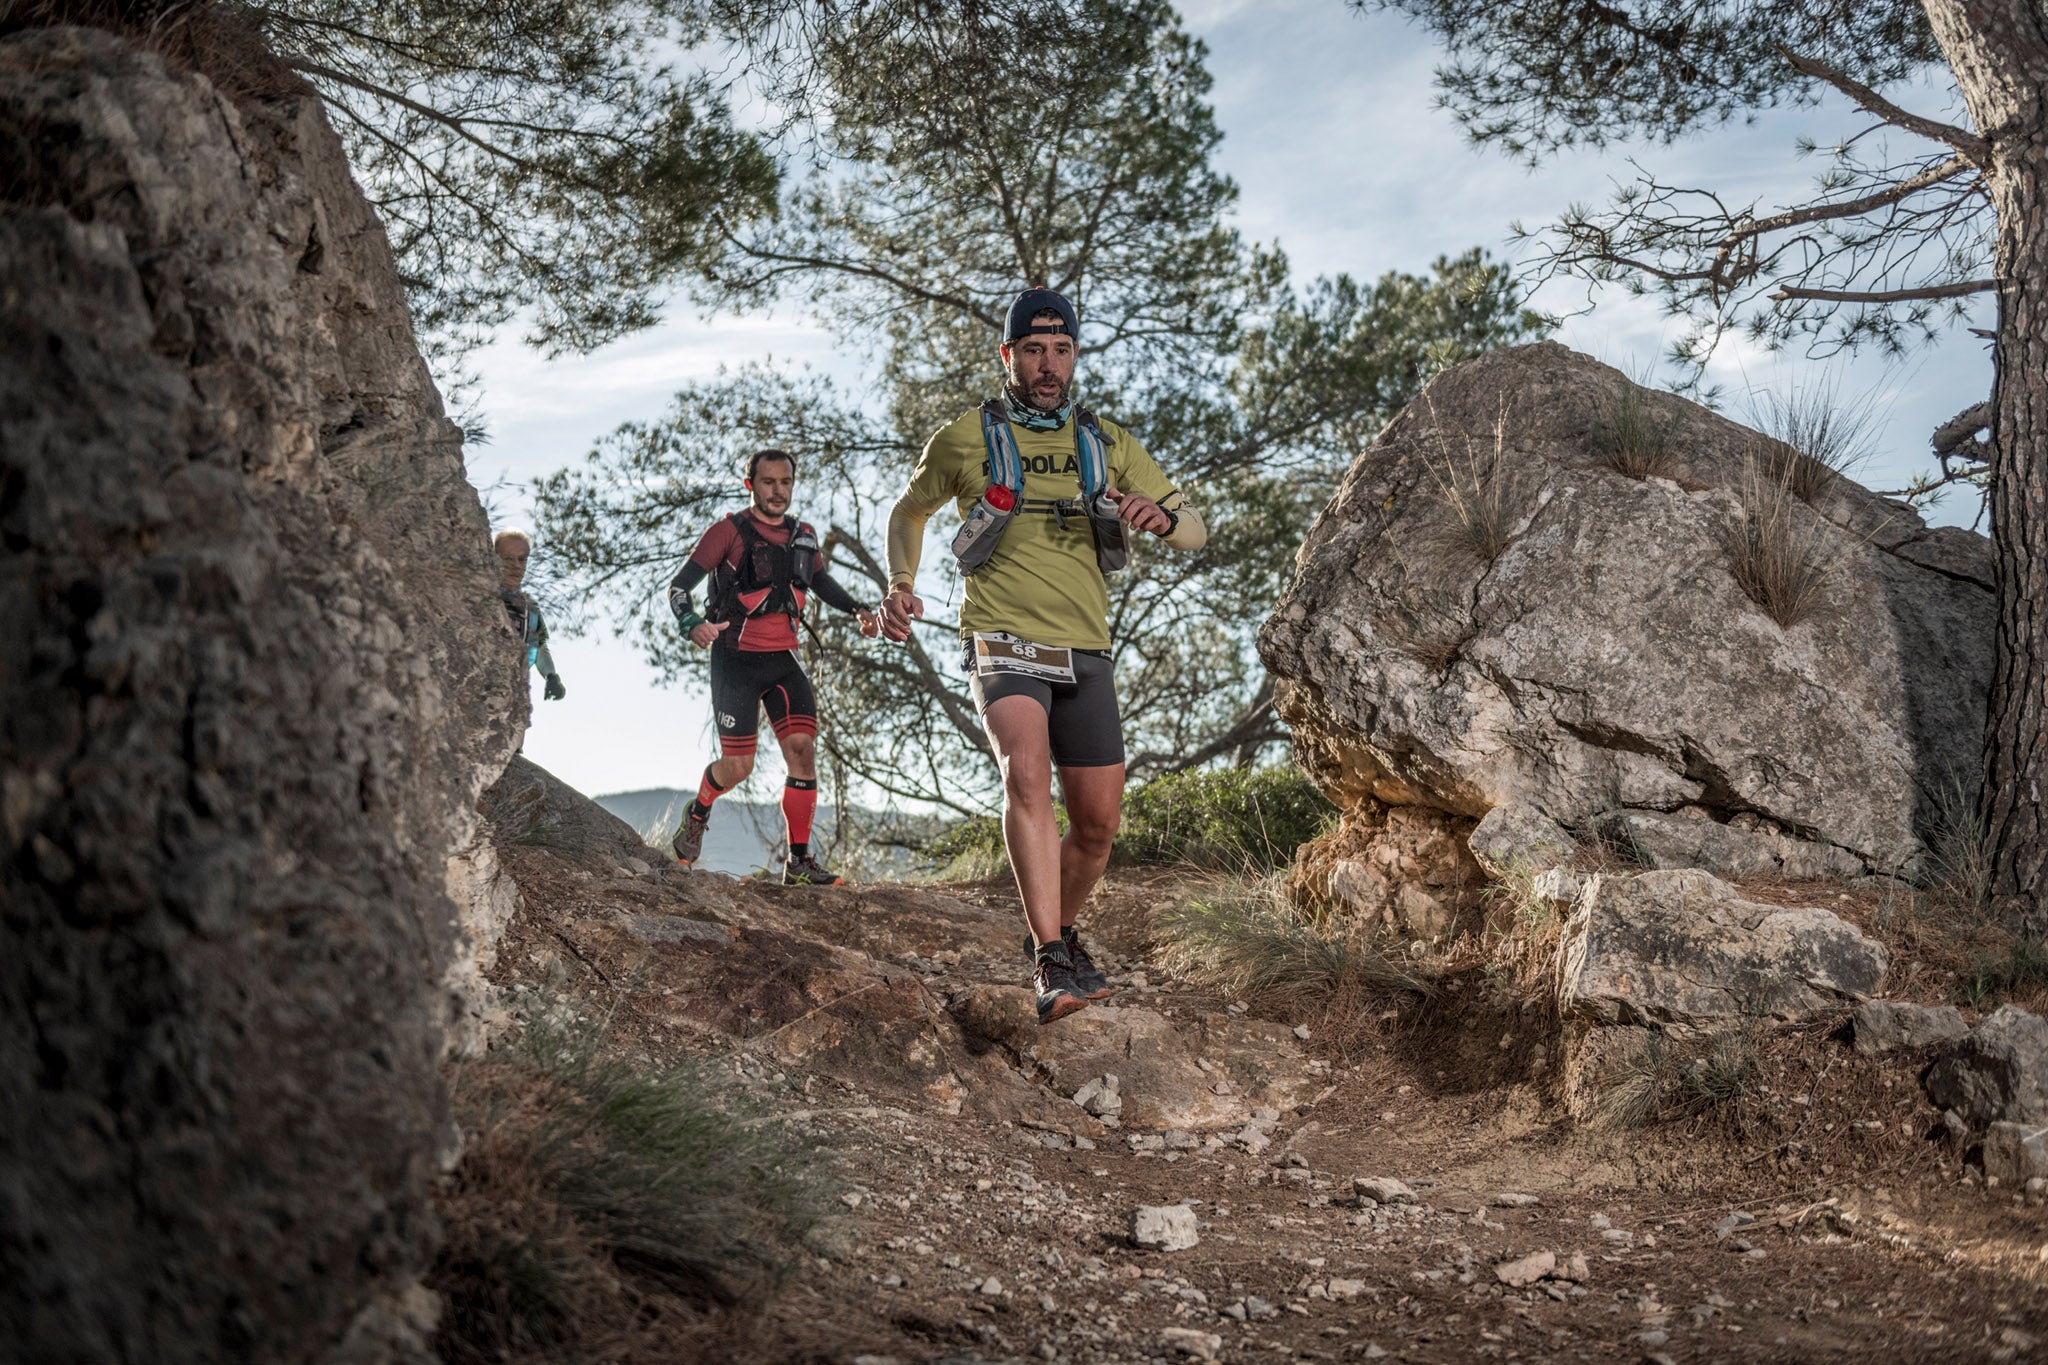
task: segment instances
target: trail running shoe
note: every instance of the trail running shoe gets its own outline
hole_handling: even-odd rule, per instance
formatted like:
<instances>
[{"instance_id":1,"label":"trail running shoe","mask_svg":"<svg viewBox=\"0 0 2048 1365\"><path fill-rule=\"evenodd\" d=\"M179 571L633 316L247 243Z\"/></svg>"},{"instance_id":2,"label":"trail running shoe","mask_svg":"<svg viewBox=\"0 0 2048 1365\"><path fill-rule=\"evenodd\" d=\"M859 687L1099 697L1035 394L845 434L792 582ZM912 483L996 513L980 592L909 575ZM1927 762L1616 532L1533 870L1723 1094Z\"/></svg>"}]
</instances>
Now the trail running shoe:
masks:
<instances>
[{"instance_id":1,"label":"trail running shoe","mask_svg":"<svg viewBox=\"0 0 2048 1365\"><path fill-rule=\"evenodd\" d=\"M687 809L683 822L672 842L672 849L678 862L686 867L694 865L701 855L703 839L708 823L709 811L700 811L694 800Z\"/></svg>"},{"instance_id":2,"label":"trail running shoe","mask_svg":"<svg viewBox=\"0 0 2048 1365\"><path fill-rule=\"evenodd\" d=\"M784 885L832 886L843 884L843 878L822 866L812 855L786 859L782 881Z\"/></svg>"},{"instance_id":3,"label":"trail running shoe","mask_svg":"<svg viewBox=\"0 0 2048 1365\"><path fill-rule=\"evenodd\" d=\"M1068 948L1078 992L1088 1000L1104 999L1113 992L1105 974L1080 943L1074 926L1064 926L1060 938ZM1026 958L1035 958L1036 938L1027 931L1023 941Z\"/></svg>"},{"instance_id":4,"label":"trail running shoe","mask_svg":"<svg viewBox=\"0 0 2048 1365\"><path fill-rule=\"evenodd\" d=\"M1069 926L1062 929L1062 941L1067 947L1072 964L1077 989L1087 999L1095 1001L1111 995L1111 988L1105 974L1083 947L1074 928Z\"/></svg>"},{"instance_id":5,"label":"trail running shoe","mask_svg":"<svg viewBox=\"0 0 2048 1365\"><path fill-rule=\"evenodd\" d=\"M1036 1005L1039 1023L1043 1025L1086 1007L1089 1003L1076 986L1072 961L1065 940L1046 944L1035 953L1034 982L1036 989Z\"/></svg>"}]
</instances>

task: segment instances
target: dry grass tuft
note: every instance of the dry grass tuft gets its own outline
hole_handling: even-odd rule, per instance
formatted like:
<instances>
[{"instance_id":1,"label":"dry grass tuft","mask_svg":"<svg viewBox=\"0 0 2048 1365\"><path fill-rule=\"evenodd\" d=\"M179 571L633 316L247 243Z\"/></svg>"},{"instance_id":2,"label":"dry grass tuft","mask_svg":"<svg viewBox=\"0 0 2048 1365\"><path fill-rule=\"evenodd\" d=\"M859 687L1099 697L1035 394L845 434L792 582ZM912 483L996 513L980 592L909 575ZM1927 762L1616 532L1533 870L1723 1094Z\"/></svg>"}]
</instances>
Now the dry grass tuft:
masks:
<instances>
[{"instance_id":1,"label":"dry grass tuft","mask_svg":"<svg viewBox=\"0 0 2048 1365\"><path fill-rule=\"evenodd\" d=\"M1853 469L1869 458L1878 410L1866 403L1852 405L1844 401L1833 383L1822 382L1751 396L1751 424L1770 438L1758 453L1769 473L1801 501L1815 506Z\"/></svg>"},{"instance_id":2,"label":"dry grass tuft","mask_svg":"<svg viewBox=\"0 0 2048 1365\"><path fill-rule=\"evenodd\" d=\"M1676 1037L1652 1031L1639 1047L1616 1058L1602 1078L1601 1096L1592 1109L1593 1122L1607 1128L1638 1129L1657 1122L1729 1114L1761 1085L1760 1028L1749 1024L1702 1037Z\"/></svg>"},{"instance_id":3,"label":"dry grass tuft","mask_svg":"<svg viewBox=\"0 0 2048 1365\"><path fill-rule=\"evenodd\" d=\"M228 99L238 102L273 98L310 89L304 80L271 50L252 16L234 5L189 3L185 0L0 0L0 36L25 30L72 26L115 32L162 57L172 70L190 71L205 75Z\"/></svg>"},{"instance_id":4,"label":"dry grass tuft","mask_svg":"<svg viewBox=\"0 0 2048 1365\"><path fill-rule=\"evenodd\" d=\"M1652 390L1632 377L1610 396L1607 415L1608 422L1607 441L1601 452L1613 469L1638 482L1651 477L1668 477L1676 462L1678 436L1683 423L1682 409L1673 404L1665 415L1659 415Z\"/></svg>"},{"instance_id":5,"label":"dry grass tuft","mask_svg":"<svg viewBox=\"0 0 2048 1365\"><path fill-rule=\"evenodd\" d=\"M1928 840L1930 873L1935 886L1964 911L1980 916L1989 915L1992 874L1989 829L1979 809L1977 785L1953 776L1935 792L1934 826Z\"/></svg>"},{"instance_id":6,"label":"dry grass tuft","mask_svg":"<svg viewBox=\"0 0 2048 1365\"><path fill-rule=\"evenodd\" d=\"M1222 882L1212 894L1195 897L1160 914L1153 929L1161 963L1169 972L1240 998L1254 1008L1320 1017L1319 1034L1341 1041L1361 1033L1386 1004L1429 997L1435 980L1397 945L1370 933L1314 920L1297 908L1285 893L1281 877L1270 875Z\"/></svg>"},{"instance_id":7,"label":"dry grass tuft","mask_svg":"<svg viewBox=\"0 0 2048 1365\"><path fill-rule=\"evenodd\" d=\"M813 1148L791 1132L747 1114L734 1097L692 1068L623 1059L602 1051L599 1031L550 1024L544 1016L529 1024L520 1042L463 1067L455 1076L454 1101L466 1140L463 1158L439 1195L445 1239L429 1281L447 1305L436 1345L448 1362L594 1360L682 1346L706 1310L748 1302L776 1283L827 1203L821 1161Z\"/></svg>"},{"instance_id":8,"label":"dry grass tuft","mask_svg":"<svg viewBox=\"0 0 2048 1365\"><path fill-rule=\"evenodd\" d=\"M1490 447L1466 433L1458 433L1463 455L1456 451L1430 403L1438 450L1437 458L1423 457L1430 484L1427 495L1446 515L1445 540L1452 547L1466 551L1488 567L1497 561L1514 539L1525 499L1506 455L1505 427L1508 414L1503 396Z\"/></svg>"},{"instance_id":9,"label":"dry grass tuft","mask_svg":"<svg viewBox=\"0 0 2048 1365\"><path fill-rule=\"evenodd\" d=\"M1451 665L1478 631L1457 594L1440 585L1424 585L1407 600L1395 600L1385 625L1386 635L1433 672L1441 673ZM1411 574L1411 581L1422 582L1421 577Z\"/></svg>"},{"instance_id":10,"label":"dry grass tuft","mask_svg":"<svg viewBox=\"0 0 2048 1365\"><path fill-rule=\"evenodd\" d=\"M1848 550L1860 542L1808 508L1795 490L1786 463L1759 451L1746 458L1739 493L1740 513L1726 540L1733 576L1746 595L1780 626L1788 628L1815 617L1824 607L1826 584Z\"/></svg>"}]
</instances>

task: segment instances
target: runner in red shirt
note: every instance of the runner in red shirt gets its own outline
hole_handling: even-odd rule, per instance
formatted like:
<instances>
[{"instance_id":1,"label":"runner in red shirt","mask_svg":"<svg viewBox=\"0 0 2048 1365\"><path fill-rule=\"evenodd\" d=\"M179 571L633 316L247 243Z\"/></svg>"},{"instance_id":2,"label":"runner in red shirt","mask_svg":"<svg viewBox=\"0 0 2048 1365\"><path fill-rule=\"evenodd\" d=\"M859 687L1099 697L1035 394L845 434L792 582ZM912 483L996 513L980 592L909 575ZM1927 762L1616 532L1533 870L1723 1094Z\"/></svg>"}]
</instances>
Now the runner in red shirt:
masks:
<instances>
[{"instance_id":1,"label":"runner in red shirt","mask_svg":"<svg viewBox=\"0 0 2048 1365\"><path fill-rule=\"evenodd\" d=\"M829 576L813 527L788 515L797 466L793 455L771 448L750 456L744 483L753 498L749 509L721 519L707 531L668 587L669 604L694 644L711 649L711 690L722 755L708 766L671 846L685 867L698 861L711 809L717 798L751 775L758 741L759 713L764 706L789 770L782 799L789 844L783 884L834 885L842 881L813 858L808 844L816 805L815 695L797 654L797 622L813 589L830 606L859 616L863 635L875 636L879 621ZM712 584L705 614L696 612L690 594L708 577Z\"/></svg>"}]
</instances>

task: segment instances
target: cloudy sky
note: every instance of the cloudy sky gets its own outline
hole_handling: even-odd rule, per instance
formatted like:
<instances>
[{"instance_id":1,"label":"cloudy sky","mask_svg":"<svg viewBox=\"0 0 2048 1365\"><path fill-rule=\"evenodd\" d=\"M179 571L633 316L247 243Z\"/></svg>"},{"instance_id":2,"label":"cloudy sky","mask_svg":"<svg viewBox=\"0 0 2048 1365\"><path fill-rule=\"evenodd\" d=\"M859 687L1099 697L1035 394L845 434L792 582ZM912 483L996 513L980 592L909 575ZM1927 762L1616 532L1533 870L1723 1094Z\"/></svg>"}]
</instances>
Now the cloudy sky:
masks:
<instances>
[{"instance_id":1,"label":"cloudy sky","mask_svg":"<svg viewBox=\"0 0 2048 1365\"><path fill-rule=\"evenodd\" d=\"M1449 114L1435 108L1431 74L1442 53L1396 15L1356 15L1338 0L1193 0L1182 7L1189 27L1208 42L1217 118L1226 135L1217 162L1242 187L1236 222L1249 237L1283 245L1300 279L1343 271L1369 279L1389 270L1423 271L1435 256L1479 244L1510 259L1509 224L1550 222L1569 204L1603 201L1635 155L1669 182L1715 187L1768 209L1798 202L1818 167L1792 154L1801 135L1826 143L1863 124L1842 105L1772 115L1671 147L1628 147L1558 159L1533 172L1495 152L1472 149ZM474 480L522 482L581 458L600 436L624 422L656 417L679 385L764 355L854 375L830 336L808 326L793 309L706 321L679 304L662 326L593 355L546 361L510 337L484 350L476 364L491 441L471 455ZM590 794L663 786L690 787L713 751L708 709L699 687L662 687L630 647L595 634L553 645L570 694L562 703L537 703L525 753ZM1891 489L1927 465L1926 440L1935 425L1987 394L1990 361L1976 338L1961 334L1902 363L1773 357L1738 341L1725 342L1710 370L1732 415L1741 416L1747 391L1824 382L1881 417L1864 482ZM1635 374L1656 361L1679 329L1648 302L1612 293L1566 321L1557 339ZM1558 313L1585 309L1583 287L1558 285L1535 296L1536 306ZM1917 109L1939 111L1947 92L1934 85L1904 97ZM780 769L765 759L751 795L773 797ZM493 499L508 521L525 521L517 493ZM703 527L676 527L678 563ZM1969 520L1975 508L1954 503L1933 518Z\"/></svg>"}]
</instances>

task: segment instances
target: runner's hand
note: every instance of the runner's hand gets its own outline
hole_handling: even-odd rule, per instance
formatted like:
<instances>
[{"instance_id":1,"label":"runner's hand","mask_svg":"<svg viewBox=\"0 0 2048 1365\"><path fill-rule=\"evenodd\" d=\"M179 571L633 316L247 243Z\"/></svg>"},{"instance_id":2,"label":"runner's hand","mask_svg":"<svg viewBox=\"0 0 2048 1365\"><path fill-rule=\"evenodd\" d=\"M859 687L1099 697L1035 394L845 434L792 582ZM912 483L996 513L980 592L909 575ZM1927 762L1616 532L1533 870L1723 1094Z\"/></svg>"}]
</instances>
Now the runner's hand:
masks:
<instances>
[{"instance_id":1,"label":"runner's hand","mask_svg":"<svg viewBox=\"0 0 2048 1365\"><path fill-rule=\"evenodd\" d=\"M710 647L722 632L729 628L730 622L705 622L692 629L689 636L692 642L701 647Z\"/></svg>"},{"instance_id":2,"label":"runner's hand","mask_svg":"<svg viewBox=\"0 0 2048 1365\"><path fill-rule=\"evenodd\" d=\"M910 624L913 619L922 619L924 612L923 602L905 587L890 591L880 606L882 635L893 642L906 642L910 634Z\"/></svg>"},{"instance_id":3,"label":"runner's hand","mask_svg":"<svg viewBox=\"0 0 2048 1365\"><path fill-rule=\"evenodd\" d=\"M856 612L859 623L860 634L867 638L876 638L881 632L881 621L877 614L865 609L860 609Z\"/></svg>"},{"instance_id":4,"label":"runner's hand","mask_svg":"<svg viewBox=\"0 0 2048 1365\"><path fill-rule=\"evenodd\" d=\"M1118 518L1133 529L1158 535L1166 535L1172 528L1173 522L1153 499L1140 495L1125 494L1111 486L1104 490L1106 496L1118 506Z\"/></svg>"}]
</instances>

